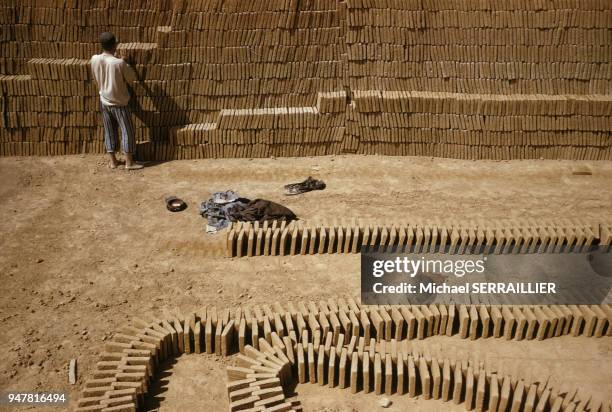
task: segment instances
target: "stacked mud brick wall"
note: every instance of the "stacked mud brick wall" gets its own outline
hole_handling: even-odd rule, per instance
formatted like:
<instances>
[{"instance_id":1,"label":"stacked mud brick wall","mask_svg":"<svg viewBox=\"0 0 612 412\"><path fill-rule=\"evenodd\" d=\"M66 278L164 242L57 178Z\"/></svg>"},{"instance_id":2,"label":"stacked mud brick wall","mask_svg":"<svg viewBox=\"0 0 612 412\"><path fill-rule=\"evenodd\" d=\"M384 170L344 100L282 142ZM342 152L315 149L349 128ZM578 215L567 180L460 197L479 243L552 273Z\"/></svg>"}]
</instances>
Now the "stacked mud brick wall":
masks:
<instances>
[{"instance_id":1,"label":"stacked mud brick wall","mask_svg":"<svg viewBox=\"0 0 612 412\"><path fill-rule=\"evenodd\" d=\"M100 50L96 42L100 31L112 30L121 42L119 54L133 56L140 81L133 84L135 98L131 103L136 124L139 157L148 159L291 156L347 153L438 156L473 159L541 158L612 159L612 3L606 0L499 1L451 0L439 1L347 0L195 1L169 0L143 1L91 0L82 2L58 0L6 0L0 4L0 155L66 154L104 151L96 88L88 68L88 59Z\"/></svg>"}]
</instances>

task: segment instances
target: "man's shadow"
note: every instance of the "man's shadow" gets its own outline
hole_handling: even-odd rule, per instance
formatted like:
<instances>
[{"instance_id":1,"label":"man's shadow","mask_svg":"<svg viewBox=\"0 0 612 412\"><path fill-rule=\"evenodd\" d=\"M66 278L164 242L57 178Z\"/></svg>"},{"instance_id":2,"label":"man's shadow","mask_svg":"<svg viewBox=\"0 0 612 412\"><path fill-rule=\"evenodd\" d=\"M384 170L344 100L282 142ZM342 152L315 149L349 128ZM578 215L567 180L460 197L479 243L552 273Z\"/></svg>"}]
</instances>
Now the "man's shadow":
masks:
<instances>
[{"instance_id":1,"label":"man's shadow","mask_svg":"<svg viewBox=\"0 0 612 412\"><path fill-rule=\"evenodd\" d=\"M186 109L179 105L174 97L167 93L162 81L155 81L148 85L139 73L138 83L132 86L133 92L129 104L132 112L144 125L148 132L149 140L137 143L136 156L139 161L149 161L148 167L163 163L172 159L172 130L190 123ZM146 110L142 105L142 99L151 99L154 110ZM136 89L145 93L135 93Z\"/></svg>"}]
</instances>

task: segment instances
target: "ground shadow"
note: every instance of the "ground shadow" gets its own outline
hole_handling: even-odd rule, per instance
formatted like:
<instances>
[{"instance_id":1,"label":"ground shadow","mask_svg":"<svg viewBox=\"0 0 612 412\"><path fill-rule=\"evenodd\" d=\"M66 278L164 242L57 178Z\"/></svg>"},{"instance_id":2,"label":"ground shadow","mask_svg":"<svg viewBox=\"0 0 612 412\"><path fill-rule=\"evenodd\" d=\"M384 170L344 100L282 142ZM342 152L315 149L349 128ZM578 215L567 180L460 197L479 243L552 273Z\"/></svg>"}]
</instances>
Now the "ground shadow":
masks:
<instances>
[{"instance_id":1,"label":"ground shadow","mask_svg":"<svg viewBox=\"0 0 612 412\"><path fill-rule=\"evenodd\" d=\"M139 119L147 130L149 141L138 143L136 154L138 160L148 161L147 168L166 162L169 158L167 152L161 149L172 145L172 133L173 129L190 123L187 110L179 105L175 97L170 95L162 82L158 81L147 83L143 77L139 75L139 80L134 86L130 103L130 108L135 117ZM153 111L148 108L143 108L142 102L146 97L153 102Z\"/></svg>"},{"instance_id":2,"label":"ground shadow","mask_svg":"<svg viewBox=\"0 0 612 412\"><path fill-rule=\"evenodd\" d=\"M157 411L165 399L164 393L168 391L169 378L172 374L172 368L176 365L177 361L175 358L171 358L160 364L154 379L151 381L149 391L145 397L143 411Z\"/></svg>"}]
</instances>

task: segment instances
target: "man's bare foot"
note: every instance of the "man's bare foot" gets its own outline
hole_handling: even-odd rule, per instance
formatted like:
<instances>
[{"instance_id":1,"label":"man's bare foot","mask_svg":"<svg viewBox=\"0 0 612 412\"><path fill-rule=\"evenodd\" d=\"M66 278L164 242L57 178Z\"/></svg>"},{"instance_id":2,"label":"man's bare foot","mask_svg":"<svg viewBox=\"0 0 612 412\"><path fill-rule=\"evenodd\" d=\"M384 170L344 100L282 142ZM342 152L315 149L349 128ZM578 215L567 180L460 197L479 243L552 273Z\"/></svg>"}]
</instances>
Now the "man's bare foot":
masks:
<instances>
[{"instance_id":1,"label":"man's bare foot","mask_svg":"<svg viewBox=\"0 0 612 412\"><path fill-rule=\"evenodd\" d=\"M144 166L141 164L137 163L133 163L131 164L126 164L125 167L126 170L138 170L143 168Z\"/></svg>"},{"instance_id":2,"label":"man's bare foot","mask_svg":"<svg viewBox=\"0 0 612 412\"><path fill-rule=\"evenodd\" d=\"M118 167L118 163L116 162L109 161L108 166L111 169L116 169Z\"/></svg>"}]
</instances>

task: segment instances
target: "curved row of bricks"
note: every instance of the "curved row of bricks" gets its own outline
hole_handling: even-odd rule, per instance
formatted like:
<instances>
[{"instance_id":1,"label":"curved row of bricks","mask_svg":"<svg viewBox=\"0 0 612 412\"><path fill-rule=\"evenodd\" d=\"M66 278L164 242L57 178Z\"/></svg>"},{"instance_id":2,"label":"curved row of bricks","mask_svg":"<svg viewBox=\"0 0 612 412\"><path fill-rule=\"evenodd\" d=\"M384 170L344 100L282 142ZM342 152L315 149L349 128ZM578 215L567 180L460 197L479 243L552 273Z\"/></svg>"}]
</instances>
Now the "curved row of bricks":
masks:
<instances>
[{"instance_id":1,"label":"curved row of bricks","mask_svg":"<svg viewBox=\"0 0 612 412\"><path fill-rule=\"evenodd\" d=\"M334 362L341 365L344 353L345 363L357 352L363 363L363 356L376 367L378 353L384 365L388 365L388 353L394 365L398 364L398 353L411 354L406 343L411 339L420 339L435 335L457 335L463 338L545 339L565 334L591 336L611 335L612 308L608 306L544 306L538 307L516 306L458 306L451 305L407 306L361 306L352 298L341 298L324 301L266 305L219 310L210 306L184 316L177 311L166 311L162 317L134 318L131 324L120 329L105 346L91 378L86 382L76 410L114 412L136 410L142 403L159 362L182 353L214 353L225 356L238 352L246 356L251 351L272 351L284 362L289 361L301 382L308 373L310 381L314 373L304 359L312 364L315 360L312 356L323 348L324 357L318 356L315 362ZM481 369L480 365L471 365L476 379ZM420 361L420 355L412 354L416 366ZM355 367L362 371L367 362ZM429 355L422 355L430 366ZM393 391L402 392L394 383ZM444 367L444 360L439 359L440 366ZM329 366L326 378L329 382Z\"/></svg>"}]
</instances>

